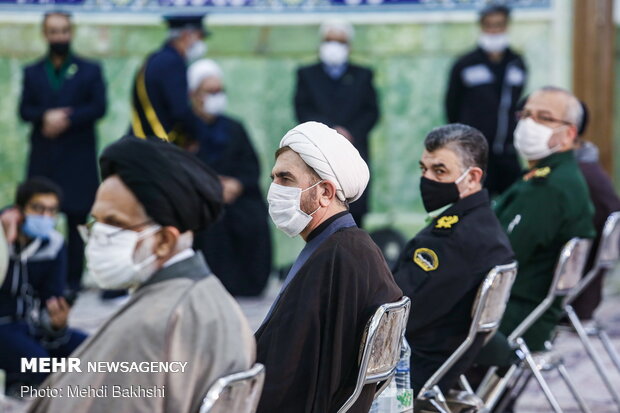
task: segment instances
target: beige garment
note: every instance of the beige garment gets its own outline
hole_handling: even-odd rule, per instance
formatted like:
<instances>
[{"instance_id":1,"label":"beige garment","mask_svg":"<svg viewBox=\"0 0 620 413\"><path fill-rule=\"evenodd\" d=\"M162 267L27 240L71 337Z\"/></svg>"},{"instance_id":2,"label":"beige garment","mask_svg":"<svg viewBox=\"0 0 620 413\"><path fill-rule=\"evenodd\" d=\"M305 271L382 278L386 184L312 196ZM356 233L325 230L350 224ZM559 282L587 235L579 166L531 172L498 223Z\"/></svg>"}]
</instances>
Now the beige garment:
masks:
<instances>
[{"instance_id":1,"label":"beige garment","mask_svg":"<svg viewBox=\"0 0 620 413\"><path fill-rule=\"evenodd\" d=\"M219 377L250 368L255 359L255 342L251 331L238 305L213 274L199 279L209 272L200 253L192 257L161 270L136 292L125 306L103 325L101 329L81 345L72 356L80 358L82 373L55 373L40 386L60 389L65 395L61 398L37 398L29 411L36 412L150 413L167 412L175 413L196 412L208 389ZM112 361L150 361L187 362L185 373L108 373L86 372L87 362ZM165 387L165 397L113 398L113 386L129 387L158 388ZM83 388L108 388L107 397L68 398L68 386Z\"/></svg>"}]
</instances>

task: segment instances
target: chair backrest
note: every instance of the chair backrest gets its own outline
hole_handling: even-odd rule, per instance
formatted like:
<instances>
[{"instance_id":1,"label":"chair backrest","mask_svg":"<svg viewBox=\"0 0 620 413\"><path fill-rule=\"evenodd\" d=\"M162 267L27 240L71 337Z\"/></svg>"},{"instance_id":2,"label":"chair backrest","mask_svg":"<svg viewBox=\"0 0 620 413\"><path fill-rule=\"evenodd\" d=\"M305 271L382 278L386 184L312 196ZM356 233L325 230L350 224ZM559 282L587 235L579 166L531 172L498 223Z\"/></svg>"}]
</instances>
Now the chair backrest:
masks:
<instances>
[{"instance_id":1,"label":"chair backrest","mask_svg":"<svg viewBox=\"0 0 620 413\"><path fill-rule=\"evenodd\" d=\"M472 320L468 335L462 343L427 381L419 393L419 398L424 399L428 394L463 356L471 346L478 333L491 333L498 328L506 307L510 292L517 273L517 263L513 262L509 264L497 266L491 269L479 287L477 296L472 307Z\"/></svg>"},{"instance_id":2,"label":"chair backrest","mask_svg":"<svg viewBox=\"0 0 620 413\"><path fill-rule=\"evenodd\" d=\"M381 305L367 323L360 347L359 370L355 388L353 393L337 413L343 413L349 410L356 401L365 385L390 379L393 375L400 357L400 351L410 310L410 299L404 295L398 302Z\"/></svg>"},{"instance_id":3,"label":"chair backrest","mask_svg":"<svg viewBox=\"0 0 620 413\"><path fill-rule=\"evenodd\" d=\"M218 379L211 387L204 398L200 409L200 413L254 413L258 405L264 382L265 372L265 367L261 364L257 363L249 370L229 375Z\"/></svg>"},{"instance_id":4,"label":"chair backrest","mask_svg":"<svg viewBox=\"0 0 620 413\"><path fill-rule=\"evenodd\" d=\"M603 228L600 241L598 248L596 260L596 267L605 269L613 267L620 258L620 212L618 211L610 214L607 219Z\"/></svg>"},{"instance_id":5,"label":"chair backrest","mask_svg":"<svg viewBox=\"0 0 620 413\"><path fill-rule=\"evenodd\" d=\"M571 239L565 244L560 253L549 289L546 297L517 327L508 338L509 343L513 343L527 331L547 310L553 303L556 298L570 295L572 291L578 287L588 255L591 244L591 240L576 237Z\"/></svg>"},{"instance_id":6,"label":"chair backrest","mask_svg":"<svg viewBox=\"0 0 620 413\"><path fill-rule=\"evenodd\" d=\"M549 294L556 296L565 296L578 284L582 277L583 272L587 259L592 241L590 239L574 238L569 240L562 250L554 271L554 275Z\"/></svg>"},{"instance_id":7,"label":"chair backrest","mask_svg":"<svg viewBox=\"0 0 620 413\"><path fill-rule=\"evenodd\" d=\"M498 328L506 308L512 286L515 280L517 273L517 262L494 267L488 274L479 289L477 298L472 308L472 319L475 323L476 333L493 332Z\"/></svg>"}]
</instances>

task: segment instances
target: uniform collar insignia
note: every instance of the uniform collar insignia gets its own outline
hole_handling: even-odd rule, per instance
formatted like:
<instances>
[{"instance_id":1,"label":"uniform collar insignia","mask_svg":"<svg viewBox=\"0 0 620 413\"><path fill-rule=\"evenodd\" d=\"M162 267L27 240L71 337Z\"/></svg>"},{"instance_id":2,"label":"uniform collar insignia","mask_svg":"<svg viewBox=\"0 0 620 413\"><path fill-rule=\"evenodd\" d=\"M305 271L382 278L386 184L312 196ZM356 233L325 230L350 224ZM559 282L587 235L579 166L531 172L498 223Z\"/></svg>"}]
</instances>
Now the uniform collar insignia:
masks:
<instances>
[{"instance_id":1,"label":"uniform collar insignia","mask_svg":"<svg viewBox=\"0 0 620 413\"><path fill-rule=\"evenodd\" d=\"M436 223L435 228L440 229L451 229L455 224L459 222L459 217L456 215L447 215L439 218Z\"/></svg>"},{"instance_id":2,"label":"uniform collar insignia","mask_svg":"<svg viewBox=\"0 0 620 413\"><path fill-rule=\"evenodd\" d=\"M523 178L524 181L529 181L530 179L537 178L542 179L546 178L550 174L552 170L550 166L544 166L546 167L537 168L533 169L526 174Z\"/></svg>"}]
</instances>

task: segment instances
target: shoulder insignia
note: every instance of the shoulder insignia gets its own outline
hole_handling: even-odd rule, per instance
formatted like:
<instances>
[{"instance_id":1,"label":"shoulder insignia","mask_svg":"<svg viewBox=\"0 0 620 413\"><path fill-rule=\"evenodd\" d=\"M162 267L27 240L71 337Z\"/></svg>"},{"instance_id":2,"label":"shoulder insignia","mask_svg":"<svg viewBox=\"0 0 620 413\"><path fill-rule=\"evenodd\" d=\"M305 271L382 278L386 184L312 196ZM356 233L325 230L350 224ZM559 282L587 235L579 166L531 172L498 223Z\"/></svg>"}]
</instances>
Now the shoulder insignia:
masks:
<instances>
[{"instance_id":1,"label":"shoulder insignia","mask_svg":"<svg viewBox=\"0 0 620 413\"><path fill-rule=\"evenodd\" d=\"M550 174L552 170L549 166L545 166L545 167L534 169L524 175L523 180L528 181L531 179L536 178L541 179L545 178Z\"/></svg>"},{"instance_id":2,"label":"shoulder insignia","mask_svg":"<svg viewBox=\"0 0 620 413\"><path fill-rule=\"evenodd\" d=\"M452 215L450 216L443 216L438 219L435 228L441 229L442 228L450 229L454 225L459 222L459 217L456 215Z\"/></svg>"},{"instance_id":3,"label":"shoulder insignia","mask_svg":"<svg viewBox=\"0 0 620 413\"><path fill-rule=\"evenodd\" d=\"M426 248L419 248L414 251L413 257L413 261L426 272L435 270L438 268L439 262L437 255L433 250Z\"/></svg>"}]
</instances>

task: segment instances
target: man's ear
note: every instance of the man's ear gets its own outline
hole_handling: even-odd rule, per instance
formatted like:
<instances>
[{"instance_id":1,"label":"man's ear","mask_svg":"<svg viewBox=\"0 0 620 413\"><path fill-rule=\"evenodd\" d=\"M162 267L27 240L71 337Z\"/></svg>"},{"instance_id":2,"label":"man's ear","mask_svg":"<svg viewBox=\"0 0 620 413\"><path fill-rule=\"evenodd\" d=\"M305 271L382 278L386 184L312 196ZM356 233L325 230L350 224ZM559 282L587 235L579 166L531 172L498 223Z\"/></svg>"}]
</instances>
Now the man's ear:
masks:
<instances>
[{"instance_id":1,"label":"man's ear","mask_svg":"<svg viewBox=\"0 0 620 413\"><path fill-rule=\"evenodd\" d=\"M482 183L483 176L484 174L481 168L477 167L472 167L470 171L471 176L473 177L473 181L476 183Z\"/></svg>"},{"instance_id":2,"label":"man's ear","mask_svg":"<svg viewBox=\"0 0 620 413\"><path fill-rule=\"evenodd\" d=\"M154 253L159 258L169 257L174 253L177 242L180 235L180 231L176 227L170 226L165 226L158 234L158 238L156 246Z\"/></svg>"},{"instance_id":3,"label":"man's ear","mask_svg":"<svg viewBox=\"0 0 620 413\"><path fill-rule=\"evenodd\" d=\"M319 202L322 207L327 207L332 202L333 202L336 197L336 193L337 189L334 183L328 180L326 180L319 185Z\"/></svg>"}]
</instances>

